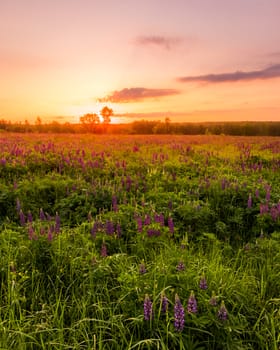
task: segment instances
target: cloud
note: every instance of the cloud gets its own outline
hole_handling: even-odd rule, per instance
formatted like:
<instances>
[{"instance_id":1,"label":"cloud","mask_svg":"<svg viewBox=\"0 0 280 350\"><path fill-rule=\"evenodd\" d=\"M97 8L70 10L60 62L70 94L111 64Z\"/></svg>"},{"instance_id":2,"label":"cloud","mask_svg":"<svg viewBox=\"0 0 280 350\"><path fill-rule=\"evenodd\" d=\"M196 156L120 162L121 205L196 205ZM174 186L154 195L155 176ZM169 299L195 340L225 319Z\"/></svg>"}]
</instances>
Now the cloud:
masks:
<instances>
[{"instance_id":1,"label":"cloud","mask_svg":"<svg viewBox=\"0 0 280 350\"><path fill-rule=\"evenodd\" d=\"M112 92L111 94L103 98L98 99L99 102L126 103L133 102L138 102L147 99L167 96L176 95L180 93L180 91L175 89L151 89L140 87L136 87L134 88L125 88L121 90Z\"/></svg>"},{"instance_id":2,"label":"cloud","mask_svg":"<svg viewBox=\"0 0 280 350\"><path fill-rule=\"evenodd\" d=\"M177 37L168 37L156 35L151 35L147 36L140 36L136 38L135 43L140 46L154 46L163 48L167 50L169 50L175 46L177 46L181 41L181 39Z\"/></svg>"},{"instance_id":3,"label":"cloud","mask_svg":"<svg viewBox=\"0 0 280 350\"><path fill-rule=\"evenodd\" d=\"M185 76L177 78L178 81L183 83L194 82L218 83L230 82L245 81L249 81L257 79L262 79L260 80L275 78L280 77L280 64L275 64L261 70L249 71L245 72L239 71L227 73L215 74L211 74L195 76Z\"/></svg>"}]
</instances>

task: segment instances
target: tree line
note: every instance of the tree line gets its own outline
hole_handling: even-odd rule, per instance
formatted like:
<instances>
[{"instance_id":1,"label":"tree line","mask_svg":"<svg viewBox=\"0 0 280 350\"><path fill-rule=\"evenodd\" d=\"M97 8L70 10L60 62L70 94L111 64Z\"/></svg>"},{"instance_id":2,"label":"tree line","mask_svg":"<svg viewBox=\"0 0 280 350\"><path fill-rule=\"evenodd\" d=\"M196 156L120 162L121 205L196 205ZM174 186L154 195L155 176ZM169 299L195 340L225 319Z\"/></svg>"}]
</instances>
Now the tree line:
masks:
<instances>
[{"instance_id":1,"label":"tree line","mask_svg":"<svg viewBox=\"0 0 280 350\"><path fill-rule=\"evenodd\" d=\"M108 113L107 117L100 119L100 115L90 114L86 114L80 118L80 123L68 123L70 122L61 123L54 121L44 123L39 116L33 125L26 120L25 122L12 122L4 119L0 120L0 132L14 132L25 133L29 132L50 133L76 133L113 134L162 134L195 135L211 134L216 135L251 136L280 136L280 122L207 122L193 123L185 122L179 123L171 122L168 118L164 121L156 121L140 120L125 124L114 124L110 123L112 114Z\"/></svg>"}]
</instances>

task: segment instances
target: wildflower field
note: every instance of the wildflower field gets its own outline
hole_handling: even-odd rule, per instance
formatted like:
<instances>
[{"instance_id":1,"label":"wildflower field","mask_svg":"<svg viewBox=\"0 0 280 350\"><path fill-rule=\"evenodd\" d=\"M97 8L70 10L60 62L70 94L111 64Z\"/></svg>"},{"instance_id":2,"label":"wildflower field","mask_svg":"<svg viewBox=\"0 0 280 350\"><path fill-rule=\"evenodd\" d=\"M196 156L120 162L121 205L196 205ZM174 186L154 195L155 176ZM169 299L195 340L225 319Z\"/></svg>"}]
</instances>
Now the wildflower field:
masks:
<instances>
[{"instance_id":1,"label":"wildflower field","mask_svg":"<svg viewBox=\"0 0 280 350\"><path fill-rule=\"evenodd\" d=\"M280 138L209 136L138 136L26 134L0 133L0 349L157 349L218 350L231 349L278 350L280 345Z\"/></svg>"}]
</instances>

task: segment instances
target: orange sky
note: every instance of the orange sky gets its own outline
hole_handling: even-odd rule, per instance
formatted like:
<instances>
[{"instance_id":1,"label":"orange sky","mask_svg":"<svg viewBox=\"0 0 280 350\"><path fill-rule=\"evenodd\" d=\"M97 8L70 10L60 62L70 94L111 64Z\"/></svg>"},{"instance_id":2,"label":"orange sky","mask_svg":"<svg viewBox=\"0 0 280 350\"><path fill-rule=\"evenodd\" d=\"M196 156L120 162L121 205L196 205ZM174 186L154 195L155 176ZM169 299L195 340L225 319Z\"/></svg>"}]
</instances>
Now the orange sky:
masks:
<instances>
[{"instance_id":1,"label":"orange sky","mask_svg":"<svg viewBox=\"0 0 280 350\"><path fill-rule=\"evenodd\" d=\"M170 117L171 121L238 120L280 120L280 26L279 22L280 0L237 0L233 1L211 0L144 0L140 1L88 0L2 0L0 4L0 119L23 121L27 119L32 122L39 116L43 121L76 122L83 113L98 112L105 104L114 109L115 121L132 121L138 118L152 120Z\"/></svg>"}]
</instances>

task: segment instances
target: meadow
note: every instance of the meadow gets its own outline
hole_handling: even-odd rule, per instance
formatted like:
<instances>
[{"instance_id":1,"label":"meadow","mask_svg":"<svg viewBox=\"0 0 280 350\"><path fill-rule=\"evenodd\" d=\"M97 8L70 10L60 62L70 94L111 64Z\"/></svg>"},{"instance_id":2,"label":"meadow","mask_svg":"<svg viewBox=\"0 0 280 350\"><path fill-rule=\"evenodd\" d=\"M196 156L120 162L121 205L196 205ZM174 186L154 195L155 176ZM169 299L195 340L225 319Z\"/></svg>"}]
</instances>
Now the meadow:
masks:
<instances>
[{"instance_id":1,"label":"meadow","mask_svg":"<svg viewBox=\"0 0 280 350\"><path fill-rule=\"evenodd\" d=\"M175 135L112 135L20 134L2 132L0 138L0 349L57 349L124 349L247 350L280 350L280 137L185 136Z\"/></svg>"}]
</instances>

